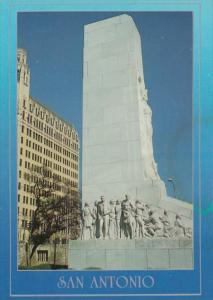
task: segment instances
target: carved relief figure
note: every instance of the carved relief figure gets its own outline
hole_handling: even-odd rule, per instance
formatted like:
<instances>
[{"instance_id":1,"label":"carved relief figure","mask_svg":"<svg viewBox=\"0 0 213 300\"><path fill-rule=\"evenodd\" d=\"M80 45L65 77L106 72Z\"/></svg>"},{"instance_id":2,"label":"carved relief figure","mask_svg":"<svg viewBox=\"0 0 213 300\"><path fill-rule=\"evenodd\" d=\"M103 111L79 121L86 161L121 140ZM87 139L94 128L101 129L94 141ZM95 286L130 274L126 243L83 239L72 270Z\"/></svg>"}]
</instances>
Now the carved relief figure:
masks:
<instances>
[{"instance_id":1,"label":"carved relief figure","mask_svg":"<svg viewBox=\"0 0 213 300\"><path fill-rule=\"evenodd\" d=\"M182 220L180 216L180 215L177 214L175 219L174 226L175 236L177 237L181 237L185 236L186 230L185 231L185 226L183 225Z\"/></svg>"},{"instance_id":2,"label":"carved relief figure","mask_svg":"<svg viewBox=\"0 0 213 300\"><path fill-rule=\"evenodd\" d=\"M170 222L167 210L164 210L163 216L159 217L159 218L163 225L163 236L169 238L172 236L172 229L171 222Z\"/></svg>"},{"instance_id":3,"label":"carved relief figure","mask_svg":"<svg viewBox=\"0 0 213 300\"><path fill-rule=\"evenodd\" d=\"M164 210L162 215L158 216L158 211L153 211L148 204L143 204L141 200L136 200L134 204L130 201L128 196L126 195L124 201L117 200L116 203L113 199L111 199L108 207L103 196L102 195L99 202L95 201L92 209L90 209L89 204L85 203L82 213L82 239L93 239L97 238L104 239L118 239L125 238L127 239L152 237L171 238L178 238L183 236L189 238L192 236L192 231L191 227L185 227L180 216L176 215L174 223L174 226L172 226L167 210Z\"/></svg>"},{"instance_id":4,"label":"carved relief figure","mask_svg":"<svg viewBox=\"0 0 213 300\"><path fill-rule=\"evenodd\" d=\"M132 220L132 214L131 216L132 208L130 202L127 195L125 195L125 199L122 201L121 206L122 211L121 214L121 221L122 231L125 237L128 238L132 239L133 235Z\"/></svg>"},{"instance_id":5,"label":"carved relief figure","mask_svg":"<svg viewBox=\"0 0 213 300\"><path fill-rule=\"evenodd\" d=\"M116 201L115 210L116 226L116 238L121 238L121 223L120 225L121 221L121 201L119 200Z\"/></svg>"},{"instance_id":6,"label":"carved relief figure","mask_svg":"<svg viewBox=\"0 0 213 300\"><path fill-rule=\"evenodd\" d=\"M115 239L116 235L116 219L115 208L115 204L113 200L110 200L109 211L109 222L108 231L109 239Z\"/></svg>"},{"instance_id":7,"label":"carved relief figure","mask_svg":"<svg viewBox=\"0 0 213 300\"><path fill-rule=\"evenodd\" d=\"M104 196L101 196L101 200L98 202L97 211L98 220L99 232L99 237L104 239L108 237L108 214L109 214L107 209L107 205L105 201Z\"/></svg>"},{"instance_id":8,"label":"carved relief figure","mask_svg":"<svg viewBox=\"0 0 213 300\"><path fill-rule=\"evenodd\" d=\"M98 202L96 201L95 200L94 205L92 211L93 220L92 223L93 232L92 233L93 238L96 238L97 236L97 226L98 228L97 223L97 218L98 208L97 210Z\"/></svg>"},{"instance_id":9,"label":"carved relief figure","mask_svg":"<svg viewBox=\"0 0 213 300\"><path fill-rule=\"evenodd\" d=\"M93 235L92 234L92 228L93 218L91 210L88 203L86 202L83 209L82 213L83 223L83 239L91 239Z\"/></svg>"},{"instance_id":10,"label":"carved relief figure","mask_svg":"<svg viewBox=\"0 0 213 300\"><path fill-rule=\"evenodd\" d=\"M142 205L141 201L137 200L136 201L135 205L136 207L136 211L135 209L136 216L135 214L136 224L136 230L135 234L136 238L140 238L145 237L145 227L143 217L144 206Z\"/></svg>"}]
</instances>

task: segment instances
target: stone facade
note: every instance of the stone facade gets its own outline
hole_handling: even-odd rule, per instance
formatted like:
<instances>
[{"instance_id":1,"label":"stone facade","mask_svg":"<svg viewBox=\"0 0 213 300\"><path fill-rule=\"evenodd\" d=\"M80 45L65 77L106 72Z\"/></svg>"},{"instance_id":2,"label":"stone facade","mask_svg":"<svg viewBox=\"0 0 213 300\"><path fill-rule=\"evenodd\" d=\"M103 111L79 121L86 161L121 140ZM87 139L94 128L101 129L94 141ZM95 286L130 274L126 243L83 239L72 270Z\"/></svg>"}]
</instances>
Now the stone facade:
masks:
<instances>
[{"instance_id":1,"label":"stone facade","mask_svg":"<svg viewBox=\"0 0 213 300\"><path fill-rule=\"evenodd\" d=\"M132 199L141 198L149 203L153 203L166 196L165 186L158 175L157 166L153 156L151 110L148 104L148 93L145 87L141 49L141 39L137 29L131 17L127 15L123 15L86 25L84 32L84 75L83 98L83 189L82 193L83 201L95 201L103 194L109 201L112 197L115 201L126 194Z\"/></svg>"},{"instance_id":2,"label":"stone facade","mask_svg":"<svg viewBox=\"0 0 213 300\"><path fill-rule=\"evenodd\" d=\"M100 197L104 195L106 202L115 201L122 201L126 193L132 202L138 200L159 209L166 209L173 214L180 214L188 222L192 221L193 209L192 205L167 196L165 185L158 173L157 164L154 160L152 138L153 134L152 123L152 112L148 102L148 92L145 86L140 35L132 18L125 14L87 25L84 29L84 62L83 95L83 160L82 199L83 203L89 203L92 208L94 201L100 201Z\"/></svg>"},{"instance_id":3,"label":"stone facade","mask_svg":"<svg viewBox=\"0 0 213 300\"><path fill-rule=\"evenodd\" d=\"M153 153L153 145L152 112L148 102L148 92L145 86L140 35L132 18L125 14L87 25L84 29L84 62L83 95L83 180L82 193L83 211L82 240L76 241L70 241L68 261L69 268L78 269L141 269L193 269L193 205L167 196L165 185L159 175ZM117 202L119 207L120 214L117 222Z\"/></svg>"},{"instance_id":4,"label":"stone facade","mask_svg":"<svg viewBox=\"0 0 213 300\"><path fill-rule=\"evenodd\" d=\"M48 244L40 245L37 249L31 261L31 266L35 266L44 264L60 266L66 268L67 268L68 262L68 248L67 244L58 244L50 243L52 244ZM29 254L26 250L26 247L24 243L20 243L19 246L19 250L18 265L21 266L27 266L27 255L29 258Z\"/></svg>"},{"instance_id":5,"label":"stone facade","mask_svg":"<svg viewBox=\"0 0 213 300\"><path fill-rule=\"evenodd\" d=\"M29 222L32 220L36 205L31 189L35 184L36 180L39 176L41 168L46 167L51 171L51 176L47 180L50 182L53 176L59 184L55 188L54 197L59 197L63 195L67 184L71 187L71 192L73 196L77 194L79 189L79 155L80 147L78 134L74 127L65 121L55 113L32 97L30 94L30 71L27 62L27 55L25 49L18 49L17 58L17 163L18 185L18 237L19 241L28 240L29 231L28 230ZM60 236L60 238L66 238L69 234L69 225Z\"/></svg>"},{"instance_id":6,"label":"stone facade","mask_svg":"<svg viewBox=\"0 0 213 300\"><path fill-rule=\"evenodd\" d=\"M70 241L69 245L68 264L68 268L80 270L85 269L121 270L151 270L158 269L162 270L165 269L169 270L188 269L193 269L193 247L192 240L186 239L185 238L172 240L172 239L156 239L126 240L100 240L92 241L94 240L86 241Z\"/></svg>"}]
</instances>

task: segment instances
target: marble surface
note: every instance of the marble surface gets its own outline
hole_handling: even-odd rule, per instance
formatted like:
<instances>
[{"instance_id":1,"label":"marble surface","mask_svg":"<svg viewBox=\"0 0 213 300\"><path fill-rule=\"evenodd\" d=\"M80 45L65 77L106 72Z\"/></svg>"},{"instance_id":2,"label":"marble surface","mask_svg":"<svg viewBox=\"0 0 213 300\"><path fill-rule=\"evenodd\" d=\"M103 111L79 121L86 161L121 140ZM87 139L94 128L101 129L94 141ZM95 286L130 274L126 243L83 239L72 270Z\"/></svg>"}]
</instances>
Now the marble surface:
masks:
<instances>
[{"instance_id":1,"label":"marble surface","mask_svg":"<svg viewBox=\"0 0 213 300\"><path fill-rule=\"evenodd\" d=\"M193 245L192 240L182 238L177 240L160 239L150 240L152 239L132 240L91 240L71 241L69 242L68 257L68 268L79 270L85 269L122 270L162 270L171 269L169 270L188 269L193 269L193 251L192 247Z\"/></svg>"},{"instance_id":2,"label":"marble surface","mask_svg":"<svg viewBox=\"0 0 213 300\"><path fill-rule=\"evenodd\" d=\"M102 194L109 202L110 198L119 198L127 194L132 198L143 197L150 203L156 203L162 198L166 196L165 186L159 176L153 154L152 135L152 113L147 101L147 92L144 81L141 46L141 38L131 16L122 15L87 25L84 30L84 66L83 89L83 178L83 188L82 192L83 202L91 202L99 199Z\"/></svg>"}]
</instances>

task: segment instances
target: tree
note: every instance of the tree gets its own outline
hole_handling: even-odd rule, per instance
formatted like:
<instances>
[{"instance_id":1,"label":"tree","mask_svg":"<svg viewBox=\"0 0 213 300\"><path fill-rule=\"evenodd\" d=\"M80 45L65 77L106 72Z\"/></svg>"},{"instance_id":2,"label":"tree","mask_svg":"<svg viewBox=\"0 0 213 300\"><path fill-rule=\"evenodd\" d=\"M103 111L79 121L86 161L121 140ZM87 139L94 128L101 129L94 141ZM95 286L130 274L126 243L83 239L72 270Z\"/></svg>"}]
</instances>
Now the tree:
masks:
<instances>
[{"instance_id":1,"label":"tree","mask_svg":"<svg viewBox=\"0 0 213 300\"><path fill-rule=\"evenodd\" d=\"M72 195L72 188L69 183L64 183L60 182L58 177L52 173L52 171L45 166L43 166L37 170L36 175L32 174L31 177L31 190L36 202L36 208L29 226L29 244L32 245L29 258L30 262L38 246L47 242L54 234L63 230L68 227L72 229L70 236L71 239L77 239L80 233L80 201L78 193L76 195ZM63 187L63 195L60 193Z\"/></svg>"}]
</instances>

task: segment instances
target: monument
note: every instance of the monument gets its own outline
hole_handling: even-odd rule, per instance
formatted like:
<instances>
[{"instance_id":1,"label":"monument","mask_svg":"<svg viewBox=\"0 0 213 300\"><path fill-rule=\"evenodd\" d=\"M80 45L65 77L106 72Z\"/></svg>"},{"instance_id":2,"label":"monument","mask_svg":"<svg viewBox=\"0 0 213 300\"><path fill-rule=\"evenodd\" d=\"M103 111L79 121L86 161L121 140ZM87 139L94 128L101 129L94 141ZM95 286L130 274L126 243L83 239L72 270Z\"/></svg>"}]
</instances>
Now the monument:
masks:
<instances>
[{"instance_id":1,"label":"monument","mask_svg":"<svg viewBox=\"0 0 213 300\"><path fill-rule=\"evenodd\" d=\"M145 85L144 78L140 35L131 17L125 14L85 26L84 39L84 64L83 87L83 188L82 192L83 202L98 200L102 194L108 199L120 199L127 193L131 199L143 198L148 203L158 204L159 199L165 198L166 192L164 183L159 176L153 154L152 135L152 113L148 103L148 93Z\"/></svg>"},{"instance_id":2,"label":"monument","mask_svg":"<svg viewBox=\"0 0 213 300\"><path fill-rule=\"evenodd\" d=\"M83 120L83 147L82 218L82 233L79 241L69 241L69 267L76 269L96 268L105 269L188 269L193 268L192 230L193 208L191 204L167 196L165 185L159 175L153 153L152 134L152 112L148 102L148 94L144 80L141 41L140 35L133 20L130 16L125 14L87 25L84 29Z\"/></svg>"}]
</instances>

